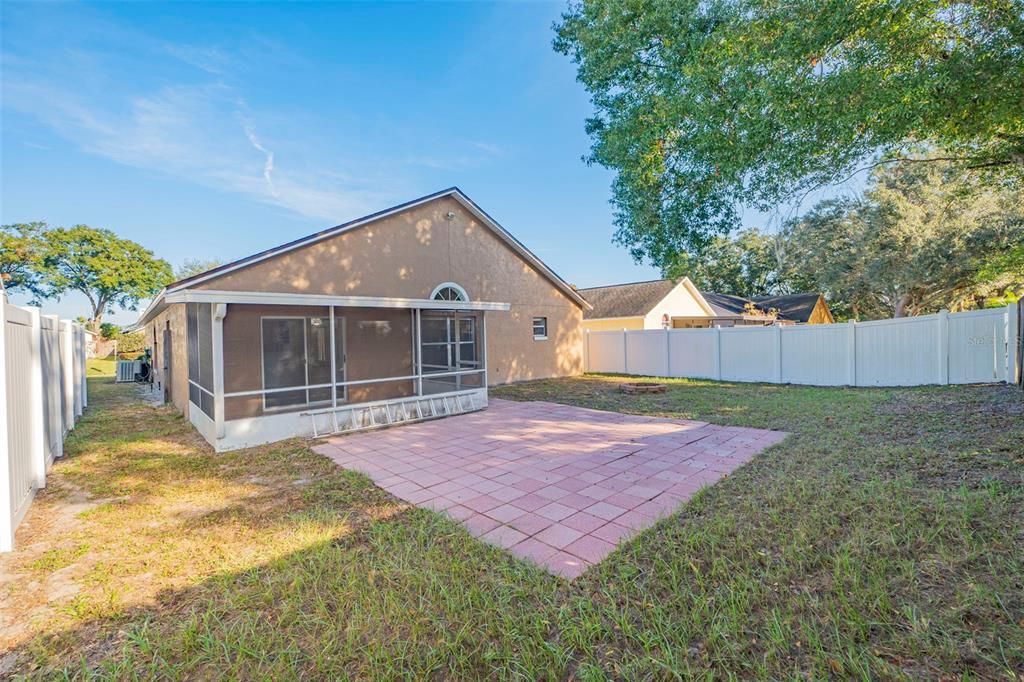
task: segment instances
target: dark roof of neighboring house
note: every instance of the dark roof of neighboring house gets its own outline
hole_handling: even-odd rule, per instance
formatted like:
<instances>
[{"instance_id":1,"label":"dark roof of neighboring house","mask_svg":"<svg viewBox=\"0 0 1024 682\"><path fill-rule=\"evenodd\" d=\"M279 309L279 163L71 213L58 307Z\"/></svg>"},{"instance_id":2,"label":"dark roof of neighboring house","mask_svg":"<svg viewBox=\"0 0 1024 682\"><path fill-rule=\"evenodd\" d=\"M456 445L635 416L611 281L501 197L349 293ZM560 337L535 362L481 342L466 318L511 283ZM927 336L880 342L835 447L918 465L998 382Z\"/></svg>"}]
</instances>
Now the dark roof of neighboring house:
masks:
<instances>
[{"instance_id":1,"label":"dark roof of neighboring house","mask_svg":"<svg viewBox=\"0 0 1024 682\"><path fill-rule=\"evenodd\" d=\"M819 293L801 293L773 296L759 296L748 299L742 297L712 292L701 292L705 299L718 315L739 315L746 314L746 304L753 303L758 309L766 312L773 308L778 310L778 319L783 320L804 323L808 322L820 297Z\"/></svg>"},{"instance_id":2,"label":"dark roof of neighboring house","mask_svg":"<svg viewBox=\"0 0 1024 682\"><path fill-rule=\"evenodd\" d=\"M717 315L741 315L745 313L746 305L750 302L749 299L731 295L702 291L701 294Z\"/></svg>"},{"instance_id":3,"label":"dark roof of neighboring house","mask_svg":"<svg viewBox=\"0 0 1024 682\"><path fill-rule=\"evenodd\" d=\"M675 287L676 283L670 279L647 281L576 290L593 306L593 310L584 310L584 319L632 317L645 315Z\"/></svg>"},{"instance_id":4,"label":"dark roof of neighboring house","mask_svg":"<svg viewBox=\"0 0 1024 682\"><path fill-rule=\"evenodd\" d=\"M759 308L766 310L773 308L779 310L779 318L796 322L806 323L811 316L820 297L820 293L800 293L777 296L768 296L756 297L752 299Z\"/></svg>"}]
</instances>

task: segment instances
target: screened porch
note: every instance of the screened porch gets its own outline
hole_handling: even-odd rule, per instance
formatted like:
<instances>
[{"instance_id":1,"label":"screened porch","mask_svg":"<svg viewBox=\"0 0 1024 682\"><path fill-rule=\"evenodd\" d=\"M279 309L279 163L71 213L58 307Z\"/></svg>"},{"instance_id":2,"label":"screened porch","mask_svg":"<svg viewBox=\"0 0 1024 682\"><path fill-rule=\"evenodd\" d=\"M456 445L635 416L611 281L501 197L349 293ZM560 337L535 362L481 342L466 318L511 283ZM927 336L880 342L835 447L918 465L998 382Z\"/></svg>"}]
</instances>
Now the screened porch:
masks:
<instances>
[{"instance_id":1,"label":"screened porch","mask_svg":"<svg viewBox=\"0 0 1024 682\"><path fill-rule=\"evenodd\" d=\"M283 304L279 295L239 299L233 295L234 302L186 301L190 417L199 430L220 450L302 435L320 435L418 420L477 409L487 405L486 314L507 310L509 305L437 298L419 300L334 298L326 305L306 304L317 297L301 297L301 304Z\"/></svg>"}]
</instances>

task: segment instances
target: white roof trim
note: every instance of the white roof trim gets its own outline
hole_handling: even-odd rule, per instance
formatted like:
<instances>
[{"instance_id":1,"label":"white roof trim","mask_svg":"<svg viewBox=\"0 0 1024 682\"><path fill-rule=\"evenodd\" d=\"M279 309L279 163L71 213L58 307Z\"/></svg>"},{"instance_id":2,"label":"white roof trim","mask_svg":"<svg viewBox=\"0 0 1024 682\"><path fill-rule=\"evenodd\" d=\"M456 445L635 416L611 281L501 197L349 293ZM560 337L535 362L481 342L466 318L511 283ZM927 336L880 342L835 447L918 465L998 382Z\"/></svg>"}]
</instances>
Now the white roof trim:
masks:
<instances>
[{"instance_id":1,"label":"white roof trim","mask_svg":"<svg viewBox=\"0 0 1024 682\"><path fill-rule=\"evenodd\" d=\"M167 290L168 293L188 288L200 283L257 263L267 259L358 228L371 223L446 196L453 198L491 229L514 251L548 278L571 299L587 309L592 307L586 300L516 239L457 188L452 188L364 217L267 251L257 256L243 259L234 264L191 279L181 285Z\"/></svg>"},{"instance_id":2,"label":"white roof trim","mask_svg":"<svg viewBox=\"0 0 1024 682\"><path fill-rule=\"evenodd\" d=\"M349 296L263 292L247 292L186 289L166 294L164 298L165 304L182 303L217 303L240 304L318 306L426 309L482 311L508 311L511 304L504 302L469 301L443 301L424 299L385 297Z\"/></svg>"}]
</instances>

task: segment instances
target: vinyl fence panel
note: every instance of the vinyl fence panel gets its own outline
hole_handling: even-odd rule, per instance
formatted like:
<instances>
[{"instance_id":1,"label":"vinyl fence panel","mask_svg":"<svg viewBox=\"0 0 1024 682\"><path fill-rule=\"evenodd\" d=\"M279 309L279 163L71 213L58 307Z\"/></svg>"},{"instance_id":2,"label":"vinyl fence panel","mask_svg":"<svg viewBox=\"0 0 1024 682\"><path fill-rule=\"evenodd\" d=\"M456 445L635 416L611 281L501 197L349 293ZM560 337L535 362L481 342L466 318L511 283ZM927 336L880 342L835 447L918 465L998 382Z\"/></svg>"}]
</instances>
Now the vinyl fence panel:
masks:
<instances>
[{"instance_id":1,"label":"vinyl fence panel","mask_svg":"<svg viewBox=\"0 0 1024 682\"><path fill-rule=\"evenodd\" d=\"M626 373L625 354L625 333L616 331L590 332L586 340L589 345L588 357L589 365L588 371L594 372L621 373Z\"/></svg>"},{"instance_id":2,"label":"vinyl fence panel","mask_svg":"<svg viewBox=\"0 0 1024 682\"><path fill-rule=\"evenodd\" d=\"M778 360L778 351L775 340L776 330L771 327L734 327L720 329L721 379L732 381L773 382L776 377L776 364Z\"/></svg>"},{"instance_id":3,"label":"vinyl fence panel","mask_svg":"<svg viewBox=\"0 0 1024 682\"><path fill-rule=\"evenodd\" d=\"M668 376L668 370L666 344L666 332L662 330L639 330L631 333L627 333L625 337L626 348L625 355L626 366L630 374L657 376Z\"/></svg>"},{"instance_id":4,"label":"vinyl fence panel","mask_svg":"<svg viewBox=\"0 0 1024 682\"><path fill-rule=\"evenodd\" d=\"M941 383L939 349L938 314L918 317L866 322L857 325L856 351L857 386L908 386Z\"/></svg>"},{"instance_id":5,"label":"vinyl fence panel","mask_svg":"<svg viewBox=\"0 0 1024 682\"><path fill-rule=\"evenodd\" d=\"M668 331L667 335L670 363L668 376L713 379L719 379L716 360L719 351L718 347L720 331L716 329L680 329Z\"/></svg>"},{"instance_id":6,"label":"vinyl fence panel","mask_svg":"<svg viewBox=\"0 0 1024 682\"><path fill-rule=\"evenodd\" d=\"M44 487L48 468L56 458L63 454L63 437L74 425L74 402L83 400L84 388L78 378L84 379L84 347L72 343L82 327L61 321L54 316L41 316L38 308L22 308L8 304L0 294L0 429L0 551L10 551L13 547L15 529L28 509L37 490Z\"/></svg>"},{"instance_id":7,"label":"vinyl fence panel","mask_svg":"<svg viewBox=\"0 0 1024 682\"><path fill-rule=\"evenodd\" d=\"M854 326L847 324L833 324L783 327L779 328L782 336L782 382L786 383L831 386L847 385L853 383L850 368L853 359L854 345L850 338L855 332Z\"/></svg>"},{"instance_id":8,"label":"vinyl fence panel","mask_svg":"<svg viewBox=\"0 0 1024 682\"><path fill-rule=\"evenodd\" d=\"M824 325L590 332L585 336L587 371L640 375L719 379L728 381L785 383L830 386L907 386L933 384L1014 381L1019 371L1016 357L1018 316L1016 307L950 314L944 311L934 315L900 319Z\"/></svg>"},{"instance_id":9,"label":"vinyl fence panel","mask_svg":"<svg viewBox=\"0 0 1024 682\"><path fill-rule=\"evenodd\" d=\"M1011 380L1006 374L1007 364L1000 355L999 350L1007 345L1007 326L1004 311L1000 309L968 312L949 316L949 383L970 383L1004 381Z\"/></svg>"}]
</instances>

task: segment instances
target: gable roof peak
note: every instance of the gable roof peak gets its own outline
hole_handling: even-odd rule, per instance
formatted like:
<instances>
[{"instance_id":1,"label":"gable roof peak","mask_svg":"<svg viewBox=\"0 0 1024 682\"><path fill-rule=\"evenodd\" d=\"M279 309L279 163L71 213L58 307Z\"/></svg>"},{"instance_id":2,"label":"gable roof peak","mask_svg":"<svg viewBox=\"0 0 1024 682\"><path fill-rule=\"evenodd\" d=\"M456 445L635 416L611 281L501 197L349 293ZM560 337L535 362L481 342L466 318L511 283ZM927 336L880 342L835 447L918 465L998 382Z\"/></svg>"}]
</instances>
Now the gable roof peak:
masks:
<instances>
[{"instance_id":1,"label":"gable roof peak","mask_svg":"<svg viewBox=\"0 0 1024 682\"><path fill-rule=\"evenodd\" d=\"M570 299L585 310L589 308L589 303L570 285L473 201L456 185L423 196L320 231L211 269L205 272L174 282L166 287L162 293L181 290L286 252L320 241L429 202L445 197L452 197L484 224L524 260L536 269Z\"/></svg>"}]
</instances>

